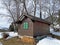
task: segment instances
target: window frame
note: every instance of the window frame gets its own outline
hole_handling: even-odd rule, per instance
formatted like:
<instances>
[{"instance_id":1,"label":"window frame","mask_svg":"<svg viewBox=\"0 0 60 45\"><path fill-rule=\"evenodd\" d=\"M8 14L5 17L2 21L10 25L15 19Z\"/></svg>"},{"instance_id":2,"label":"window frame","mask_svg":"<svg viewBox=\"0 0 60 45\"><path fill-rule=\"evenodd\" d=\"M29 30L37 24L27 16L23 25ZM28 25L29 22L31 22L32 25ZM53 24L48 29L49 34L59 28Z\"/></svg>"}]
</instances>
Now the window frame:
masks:
<instances>
[{"instance_id":1,"label":"window frame","mask_svg":"<svg viewBox=\"0 0 60 45\"><path fill-rule=\"evenodd\" d=\"M24 22L23 24L23 28L24 30L28 30L29 28L29 23L28 22Z\"/></svg>"}]
</instances>

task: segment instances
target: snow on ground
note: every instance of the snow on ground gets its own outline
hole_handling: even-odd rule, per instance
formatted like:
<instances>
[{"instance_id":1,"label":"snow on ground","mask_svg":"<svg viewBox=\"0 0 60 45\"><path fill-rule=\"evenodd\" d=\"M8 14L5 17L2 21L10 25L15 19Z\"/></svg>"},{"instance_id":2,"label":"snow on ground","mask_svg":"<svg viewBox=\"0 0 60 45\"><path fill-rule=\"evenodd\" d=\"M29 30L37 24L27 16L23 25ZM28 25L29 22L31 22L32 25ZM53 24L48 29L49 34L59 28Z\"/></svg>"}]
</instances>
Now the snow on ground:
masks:
<instances>
[{"instance_id":1,"label":"snow on ground","mask_svg":"<svg viewBox=\"0 0 60 45\"><path fill-rule=\"evenodd\" d=\"M60 36L60 32L50 32L54 35Z\"/></svg>"},{"instance_id":2,"label":"snow on ground","mask_svg":"<svg viewBox=\"0 0 60 45\"><path fill-rule=\"evenodd\" d=\"M60 40L50 37L47 37L43 39L38 42L37 45L60 45Z\"/></svg>"},{"instance_id":3,"label":"snow on ground","mask_svg":"<svg viewBox=\"0 0 60 45\"><path fill-rule=\"evenodd\" d=\"M9 38L12 37L18 36L18 33L16 32L0 32L0 38L3 38L3 33L8 33L9 34Z\"/></svg>"},{"instance_id":4,"label":"snow on ground","mask_svg":"<svg viewBox=\"0 0 60 45\"><path fill-rule=\"evenodd\" d=\"M1 41L0 44L1 45L3 45Z\"/></svg>"},{"instance_id":5,"label":"snow on ground","mask_svg":"<svg viewBox=\"0 0 60 45\"><path fill-rule=\"evenodd\" d=\"M55 32L53 28L50 28L50 33L52 33L54 35L60 36L60 32Z\"/></svg>"},{"instance_id":6,"label":"snow on ground","mask_svg":"<svg viewBox=\"0 0 60 45\"><path fill-rule=\"evenodd\" d=\"M3 38L2 33L0 33L0 38Z\"/></svg>"},{"instance_id":7,"label":"snow on ground","mask_svg":"<svg viewBox=\"0 0 60 45\"><path fill-rule=\"evenodd\" d=\"M18 36L18 33L16 32L9 32L9 36L13 37Z\"/></svg>"}]
</instances>

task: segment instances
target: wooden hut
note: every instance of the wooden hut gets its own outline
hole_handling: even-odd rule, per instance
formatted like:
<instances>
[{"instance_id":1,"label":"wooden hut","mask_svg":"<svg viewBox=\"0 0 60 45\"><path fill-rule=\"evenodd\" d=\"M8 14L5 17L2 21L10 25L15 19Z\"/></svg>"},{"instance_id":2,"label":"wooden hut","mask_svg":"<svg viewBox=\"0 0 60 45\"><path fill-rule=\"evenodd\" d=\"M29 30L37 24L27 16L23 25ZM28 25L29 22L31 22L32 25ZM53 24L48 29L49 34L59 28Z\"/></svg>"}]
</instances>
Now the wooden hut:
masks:
<instances>
[{"instance_id":1,"label":"wooden hut","mask_svg":"<svg viewBox=\"0 0 60 45\"><path fill-rule=\"evenodd\" d=\"M31 15L21 15L20 18L20 20L15 22L18 24L18 32L20 36L29 36L33 37L43 35L48 35L50 33L49 28L49 27L51 23L47 21L46 21L43 19L38 18Z\"/></svg>"}]
</instances>

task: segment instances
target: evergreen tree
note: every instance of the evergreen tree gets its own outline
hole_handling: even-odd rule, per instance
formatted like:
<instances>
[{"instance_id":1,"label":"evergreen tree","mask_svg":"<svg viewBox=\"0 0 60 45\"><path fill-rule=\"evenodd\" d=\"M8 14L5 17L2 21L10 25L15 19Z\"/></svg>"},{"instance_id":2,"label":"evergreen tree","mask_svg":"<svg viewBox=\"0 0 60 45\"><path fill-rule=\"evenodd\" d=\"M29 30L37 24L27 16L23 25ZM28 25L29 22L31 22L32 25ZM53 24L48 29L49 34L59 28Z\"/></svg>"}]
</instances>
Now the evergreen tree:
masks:
<instances>
[{"instance_id":1,"label":"evergreen tree","mask_svg":"<svg viewBox=\"0 0 60 45\"><path fill-rule=\"evenodd\" d=\"M9 28L10 31L14 31L14 27L12 23Z\"/></svg>"}]
</instances>

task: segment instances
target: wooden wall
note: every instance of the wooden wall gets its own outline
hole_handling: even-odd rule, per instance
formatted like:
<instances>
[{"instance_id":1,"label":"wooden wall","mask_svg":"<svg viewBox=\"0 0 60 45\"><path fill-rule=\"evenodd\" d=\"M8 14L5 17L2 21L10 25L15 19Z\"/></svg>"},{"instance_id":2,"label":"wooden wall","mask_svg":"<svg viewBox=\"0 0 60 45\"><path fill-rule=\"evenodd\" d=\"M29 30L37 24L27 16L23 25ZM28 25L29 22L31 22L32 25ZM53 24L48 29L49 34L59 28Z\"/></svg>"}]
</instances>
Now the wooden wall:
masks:
<instances>
[{"instance_id":1,"label":"wooden wall","mask_svg":"<svg viewBox=\"0 0 60 45\"><path fill-rule=\"evenodd\" d=\"M34 22L34 33L35 37L37 35L45 35L49 34L50 30L49 32L49 25L41 22Z\"/></svg>"},{"instance_id":2,"label":"wooden wall","mask_svg":"<svg viewBox=\"0 0 60 45\"><path fill-rule=\"evenodd\" d=\"M28 36L32 36L41 35L46 35L50 33L49 29L49 25L48 24L36 21L33 22L31 19L27 18L23 20L21 25L20 23L18 29L18 31L19 35L24 36L24 35ZM23 27L23 23L25 22L25 21L29 23L29 29L28 30L24 30Z\"/></svg>"},{"instance_id":3,"label":"wooden wall","mask_svg":"<svg viewBox=\"0 0 60 45\"><path fill-rule=\"evenodd\" d=\"M29 36L33 36L33 22L28 18L26 18L22 23L22 24L19 24L18 33L23 36L25 35ZM29 23L29 29L28 30L24 30L23 27L23 23L25 22L25 21Z\"/></svg>"}]
</instances>

